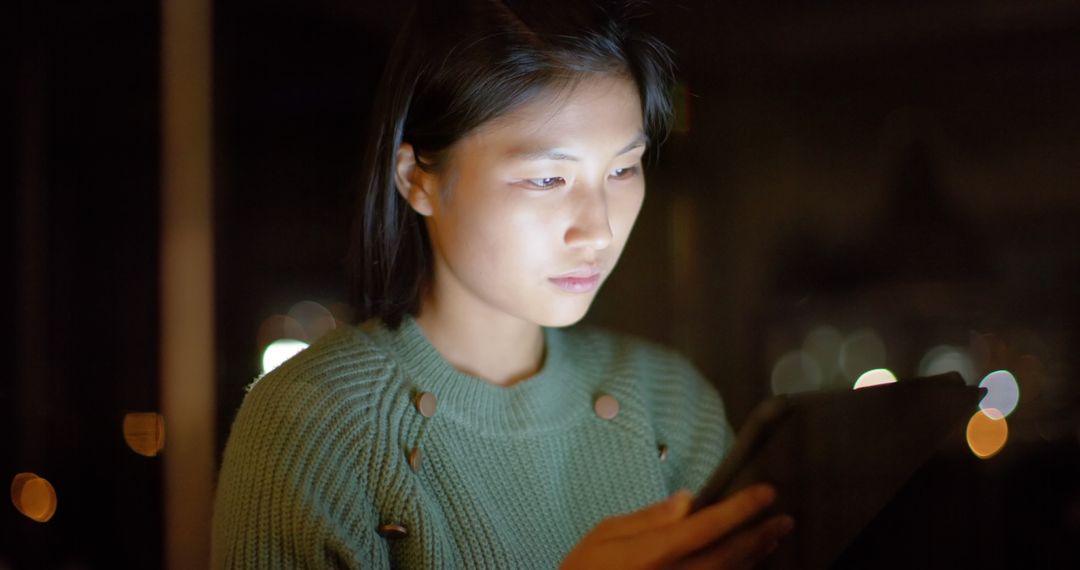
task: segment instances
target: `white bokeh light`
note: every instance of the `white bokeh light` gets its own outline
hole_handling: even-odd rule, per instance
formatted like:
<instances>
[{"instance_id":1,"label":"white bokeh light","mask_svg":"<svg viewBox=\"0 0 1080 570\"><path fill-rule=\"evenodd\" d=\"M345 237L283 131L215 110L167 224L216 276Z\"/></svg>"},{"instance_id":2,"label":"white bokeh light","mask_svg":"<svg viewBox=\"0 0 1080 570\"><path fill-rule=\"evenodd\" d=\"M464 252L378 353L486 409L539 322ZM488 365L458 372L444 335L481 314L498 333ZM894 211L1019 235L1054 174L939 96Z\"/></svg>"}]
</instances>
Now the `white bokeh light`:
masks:
<instances>
[{"instance_id":1,"label":"white bokeh light","mask_svg":"<svg viewBox=\"0 0 1080 570\"><path fill-rule=\"evenodd\" d=\"M987 374L979 384L980 387L987 388L988 394L980 401L979 406L985 413L995 419L1006 417L1012 413L1018 405L1019 397L1019 386L1013 374L1006 370L999 370Z\"/></svg>"},{"instance_id":2,"label":"white bokeh light","mask_svg":"<svg viewBox=\"0 0 1080 570\"><path fill-rule=\"evenodd\" d=\"M869 328L864 328L855 331L846 337L841 347L839 357L841 368L845 376L850 380L854 380L867 371L884 367L886 359L886 352L884 343L877 332Z\"/></svg>"},{"instance_id":3,"label":"white bokeh light","mask_svg":"<svg viewBox=\"0 0 1080 570\"><path fill-rule=\"evenodd\" d=\"M816 360L820 369L823 383L828 384L836 375L839 364L839 355L843 338L837 330L830 326L820 326L811 331L804 339L802 346L804 352Z\"/></svg>"},{"instance_id":4,"label":"white bokeh light","mask_svg":"<svg viewBox=\"0 0 1080 570\"><path fill-rule=\"evenodd\" d=\"M802 351L798 350L787 353L779 359L773 368L771 377L773 394L790 394L815 390L821 388L821 371L816 359Z\"/></svg>"},{"instance_id":5,"label":"white bokeh light","mask_svg":"<svg viewBox=\"0 0 1080 570\"><path fill-rule=\"evenodd\" d=\"M291 339L278 339L267 346L263 353L262 364L263 374L268 373L301 351L307 348L308 344L302 341Z\"/></svg>"},{"instance_id":6,"label":"white bokeh light","mask_svg":"<svg viewBox=\"0 0 1080 570\"><path fill-rule=\"evenodd\" d=\"M931 376L952 371L957 371L968 385L974 385L977 379L973 360L967 350L949 345L939 345L929 350L920 361L918 371L920 376Z\"/></svg>"},{"instance_id":7,"label":"white bokeh light","mask_svg":"<svg viewBox=\"0 0 1080 570\"><path fill-rule=\"evenodd\" d=\"M859 389L886 384L895 383L897 380L895 376L890 370L884 368L880 368L867 371L858 377L852 389Z\"/></svg>"}]
</instances>

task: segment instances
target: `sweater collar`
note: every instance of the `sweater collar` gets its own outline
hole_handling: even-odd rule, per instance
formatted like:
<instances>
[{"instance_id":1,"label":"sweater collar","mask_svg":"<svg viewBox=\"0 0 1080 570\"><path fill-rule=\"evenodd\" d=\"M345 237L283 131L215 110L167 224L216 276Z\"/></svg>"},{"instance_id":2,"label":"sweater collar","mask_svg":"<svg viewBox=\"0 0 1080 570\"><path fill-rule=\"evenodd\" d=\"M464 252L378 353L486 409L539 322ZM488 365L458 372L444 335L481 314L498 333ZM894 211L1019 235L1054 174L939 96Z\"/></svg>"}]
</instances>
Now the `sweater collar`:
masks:
<instances>
[{"instance_id":1,"label":"sweater collar","mask_svg":"<svg viewBox=\"0 0 1080 570\"><path fill-rule=\"evenodd\" d=\"M498 434L544 431L568 427L592 409L591 381L581 375L581 367L573 367L566 333L562 329L544 328L545 355L542 367L536 374L507 387L496 385L478 377L463 373L452 367L428 340L412 316L407 315L398 329L391 331L380 323L366 325L365 329L381 337L394 354L416 394L428 391L435 395L437 402L435 419L443 417L482 432Z\"/></svg>"}]
</instances>

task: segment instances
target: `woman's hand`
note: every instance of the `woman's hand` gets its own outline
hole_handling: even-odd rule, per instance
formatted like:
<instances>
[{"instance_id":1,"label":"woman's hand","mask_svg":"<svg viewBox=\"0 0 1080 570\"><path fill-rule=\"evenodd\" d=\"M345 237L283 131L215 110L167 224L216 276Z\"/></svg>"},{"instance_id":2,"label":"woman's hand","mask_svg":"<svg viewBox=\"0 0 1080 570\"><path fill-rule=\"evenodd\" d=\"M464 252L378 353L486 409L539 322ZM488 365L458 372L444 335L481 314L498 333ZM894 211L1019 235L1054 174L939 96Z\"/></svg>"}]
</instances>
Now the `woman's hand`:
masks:
<instances>
[{"instance_id":1,"label":"woman's hand","mask_svg":"<svg viewBox=\"0 0 1080 570\"><path fill-rule=\"evenodd\" d=\"M662 501L635 512L605 519L587 533L568 555L561 566L561 570L596 569L648 569L671 568L689 569L706 568L740 569L753 567L775 549L779 539L792 529L793 521L788 515L776 516L749 528L732 532L768 506L775 500L775 491L767 485L755 485L688 516L692 498L688 491L683 490Z\"/></svg>"}]
</instances>

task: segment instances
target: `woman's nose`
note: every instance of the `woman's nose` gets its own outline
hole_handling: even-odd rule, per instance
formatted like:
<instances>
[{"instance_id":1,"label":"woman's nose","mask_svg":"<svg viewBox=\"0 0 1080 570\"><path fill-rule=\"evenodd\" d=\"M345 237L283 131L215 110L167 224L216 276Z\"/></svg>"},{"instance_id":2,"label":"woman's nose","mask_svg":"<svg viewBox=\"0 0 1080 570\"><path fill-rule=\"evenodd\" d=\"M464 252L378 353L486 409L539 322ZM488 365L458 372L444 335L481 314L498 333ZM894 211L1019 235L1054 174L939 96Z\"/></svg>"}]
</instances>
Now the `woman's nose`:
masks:
<instances>
[{"instance_id":1,"label":"woman's nose","mask_svg":"<svg viewBox=\"0 0 1080 570\"><path fill-rule=\"evenodd\" d=\"M579 197L575 206L572 221L567 230L564 239L567 245L575 248L586 247L598 250L606 248L611 242L613 236L610 224L606 192L604 188L580 188L578 193Z\"/></svg>"}]
</instances>

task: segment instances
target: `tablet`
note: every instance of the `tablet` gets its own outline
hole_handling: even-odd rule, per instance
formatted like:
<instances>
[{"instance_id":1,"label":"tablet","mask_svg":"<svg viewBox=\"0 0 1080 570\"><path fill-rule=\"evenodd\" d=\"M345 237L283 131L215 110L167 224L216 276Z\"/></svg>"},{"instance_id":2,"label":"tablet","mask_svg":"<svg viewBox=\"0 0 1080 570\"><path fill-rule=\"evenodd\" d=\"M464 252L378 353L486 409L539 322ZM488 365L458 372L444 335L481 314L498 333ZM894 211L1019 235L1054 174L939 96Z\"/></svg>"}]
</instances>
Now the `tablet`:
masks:
<instances>
[{"instance_id":1,"label":"tablet","mask_svg":"<svg viewBox=\"0 0 1080 570\"><path fill-rule=\"evenodd\" d=\"M805 393L770 397L755 409L739 433L735 444L694 501L692 510L697 510L756 482L771 483L779 495L769 513L790 513L797 523L794 531L780 541L780 547L762 565L767 568L827 568L913 474L943 443L963 443L962 425L977 409L985 389L966 385L958 373L950 373L853 390Z\"/></svg>"}]
</instances>

